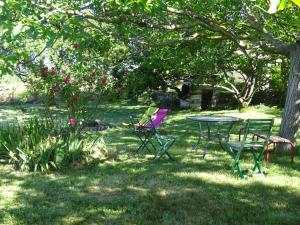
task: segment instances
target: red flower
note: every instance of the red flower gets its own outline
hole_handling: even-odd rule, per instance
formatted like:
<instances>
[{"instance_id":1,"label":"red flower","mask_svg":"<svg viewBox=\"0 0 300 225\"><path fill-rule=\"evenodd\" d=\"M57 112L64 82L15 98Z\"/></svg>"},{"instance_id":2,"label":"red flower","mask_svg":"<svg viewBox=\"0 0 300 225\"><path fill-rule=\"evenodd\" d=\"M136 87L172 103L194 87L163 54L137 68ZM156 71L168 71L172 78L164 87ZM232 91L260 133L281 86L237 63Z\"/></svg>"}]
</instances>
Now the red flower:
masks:
<instances>
[{"instance_id":1,"label":"red flower","mask_svg":"<svg viewBox=\"0 0 300 225\"><path fill-rule=\"evenodd\" d=\"M107 70L102 70L102 74L105 75L107 74Z\"/></svg>"},{"instance_id":2,"label":"red flower","mask_svg":"<svg viewBox=\"0 0 300 225\"><path fill-rule=\"evenodd\" d=\"M77 121L73 118L71 118L69 122L71 126L72 125L76 125Z\"/></svg>"},{"instance_id":3,"label":"red flower","mask_svg":"<svg viewBox=\"0 0 300 225\"><path fill-rule=\"evenodd\" d=\"M71 78L69 76L67 77L62 81L65 83L69 83L71 80Z\"/></svg>"},{"instance_id":4,"label":"red flower","mask_svg":"<svg viewBox=\"0 0 300 225\"><path fill-rule=\"evenodd\" d=\"M60 87L58 83L57 82L55 89L56 92L60 92Z\"/></svg>"},{"instance_id":5,"label":"red flower","mask_svg":"<svg viewBox=\"0 0 300 225\"><path fill-rule=\"evenodd\" d=\"M62 73L65 74L67 73L66 69L62 69Z\"/></svg>"},{"instance_id":6,"label":"red flower","mask_svg":"<svg viewBox=\"0 0 300 225\"><path fill-rule=\"evenodd\" d=\"M107 82L107 80L106 79L102 79L101 82L102 84L106 84Z\"/></svg>"},{"instance_id":7,"label":"red flower","mask_svg":"<svg viewBox=\"0 0 300 225\"><path fill-rule=\"evenodd\" d=\"M51 69L51 75L55 75L56 73L55 68L53 66Z\"/></svg>"},{"instance_id":8,"label":"red flower","mask_svg":"<svg viewBox=\"0 0 300 225\"><path fill-rule=\"evenodd\" d=\"M76 41L73 45L73 48L76 49L78 48L78 43Z\"/></svg>"}]
</instances>

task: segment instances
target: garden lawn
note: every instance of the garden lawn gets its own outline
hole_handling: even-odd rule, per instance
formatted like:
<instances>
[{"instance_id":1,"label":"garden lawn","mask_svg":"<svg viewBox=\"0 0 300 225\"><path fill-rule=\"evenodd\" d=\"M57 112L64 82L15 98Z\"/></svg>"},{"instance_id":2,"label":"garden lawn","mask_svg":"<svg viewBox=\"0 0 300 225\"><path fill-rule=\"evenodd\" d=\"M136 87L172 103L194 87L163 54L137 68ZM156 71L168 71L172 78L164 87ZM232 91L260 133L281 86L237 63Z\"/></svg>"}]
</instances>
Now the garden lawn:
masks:
<instances>
[{"instance_id":1,"label":"garden lawn","mask_svg":"<svg viewBox=\"0 0 300 225\"><path fill-rule=\"evenodd\" d=\"M267 175L263 177L253 177L246 179L241 179L231 172L231 158L216 144L211 144L205 160L199 160L203 150L193 151L192 146L197 136L197 125L191 121L186 120L185 116L198 114L205 115L215 114L237 116L244 118L275 118L275 132L279 129L281 111L275 108L262 107L253 107L242 113L235 110L209 112L187 111L173 111L165 121L162 131L177 137L176 141L170 151L176 162L171 162L164 158L160 161L151 161L152 156L141 153L137 155L133 154L138 145L137 139L129 128L122 123L129 123L129 114L141 115L147 107L143 106L132 106L124 104L107 104L102 106L94 116L114 125L114 128L98 133L105 138L108 150L107 157L98 163L85 167L79 166L48 174L16 172L8 165L0 164L0 224L127 224L173 224L206 224L244 224L300 225L300 161L298 150L295 159L295 163L291 164L289 155L271 154L269 165L262 163ZM0 110L2 120L9 119L9 108L4 108ZM27 114L34 112L28 109ZM252 162L247 160L243 163Z\"/></svg>"}]
</instances>

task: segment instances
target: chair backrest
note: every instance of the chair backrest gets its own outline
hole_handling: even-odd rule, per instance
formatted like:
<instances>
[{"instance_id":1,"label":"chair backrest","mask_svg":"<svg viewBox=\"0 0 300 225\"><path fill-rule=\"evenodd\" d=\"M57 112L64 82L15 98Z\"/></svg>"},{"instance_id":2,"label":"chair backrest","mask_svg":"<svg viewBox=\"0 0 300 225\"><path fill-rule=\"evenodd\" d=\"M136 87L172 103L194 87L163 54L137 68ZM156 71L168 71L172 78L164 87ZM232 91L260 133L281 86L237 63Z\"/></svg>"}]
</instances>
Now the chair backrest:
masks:
<instances>
[{"instance_id":1,"label":"chair backrest","mask_svg":"<svg viewBox=\"0 0 300 225\"><path fill-rule=\"evenodd\" d=\"M170 109L159 109L154 115L151 119L151 122L152 126L156 127L155 128L159 126L162 123L164 119L170 111Z\"/></svg>"},{"instance_id":2,"label":"chair backrest","mask_svg":"<svg viewBox=\"0 0 300 225\"><path fill-rule=\"evenodd\" d=\"M138 123L140 124L138 125L145 125L149 124L149 117L151 117L160 109L156 107L149 107L144 113Z\"/></svg>"},{"instance_id":3,"label":"chair backrest","mask_svg":"<svg viewBox=\"0 0 300 225\"><path fill-rule=\"evenodd\" d=\"M171 110L169 109L159 109L151 118L149 117L147 125L142 125L143 128L150 128L154 129L158 127L163 121L164 119Z\"/></svg>"},{"instance_id":4,"label":"chair backrest","mask_svg":"<svg viewBox=\"0 0 300 225\"><path fill-rule=\"evenodd\" d=\"M274 119L249 119L247 120L246 121L246 126L245 126L243 142L245 143L249 142L253 142L255 141L265 145L268 143L271 133L271 129L274 123ZM259 139L259 141L253 139L253 135L255 134L262 134L266 135L266 139Z\"/></svg>"}]
</instances>

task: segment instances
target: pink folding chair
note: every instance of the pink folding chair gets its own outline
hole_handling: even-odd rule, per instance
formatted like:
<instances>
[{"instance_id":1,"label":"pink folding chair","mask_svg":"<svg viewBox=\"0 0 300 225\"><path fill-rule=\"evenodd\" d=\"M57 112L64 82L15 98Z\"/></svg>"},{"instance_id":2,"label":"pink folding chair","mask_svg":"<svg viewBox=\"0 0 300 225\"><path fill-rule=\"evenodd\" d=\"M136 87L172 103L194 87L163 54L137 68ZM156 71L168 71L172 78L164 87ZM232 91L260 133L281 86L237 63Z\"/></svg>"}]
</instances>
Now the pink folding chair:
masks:
<instances>
[{"instance_id":1,"label":"pink folding chair","mask_svg":"<svg viewBox=\"0 0 300 225\"><path fill-rule=\"evenodd\" d=\"M147 145L150 144L157 152L155 156L155 158L162 159L163 155L167 155L169 159L173 161L174 160L168 152L168 150L174 142L176 138L173 136L168 135L168 136L164 135L164 136L158 134L157 129L162 123L167 115L170 111L170 109L159 109L153 116L149 118L149 122L143 125L141 125L137 124L135 127L135 131L141 142L141 144L137 150L136 152L138 152L146 148L149 152L150 150ZM158 151L156 148L153 142L152 141L153 137L158 144L160 149Z\"/></svg>"}]
</instances>

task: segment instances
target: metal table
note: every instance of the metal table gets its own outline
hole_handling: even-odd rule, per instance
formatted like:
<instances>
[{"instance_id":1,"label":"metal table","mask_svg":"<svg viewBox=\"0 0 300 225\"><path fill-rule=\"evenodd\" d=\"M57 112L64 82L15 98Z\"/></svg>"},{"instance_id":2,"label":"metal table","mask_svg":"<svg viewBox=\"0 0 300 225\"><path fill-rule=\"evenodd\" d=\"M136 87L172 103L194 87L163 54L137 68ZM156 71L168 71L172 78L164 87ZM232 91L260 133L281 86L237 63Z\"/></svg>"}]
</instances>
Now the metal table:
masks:
<instances>
[{"instance_id":1,"label":"metal table","mask_svg":"<svg viewBox=\"0 0 300 225\"><path fill-rule=\"evenodd\" d=\"M209 142L213 140L218 140L222 149L224 149L222 144L221 143L222 140L227 141L229 140L229 135L232 128L234 124L242 121L242 119L240 118L229 116L188 116L187 119L198 123L199 127L199 130L198 139L193 148L193 149L197 149L199 147L202 137L205 141L205 148L202 156L203 160L206 154L207 154Z\"/></svg>"}]
</instances>

